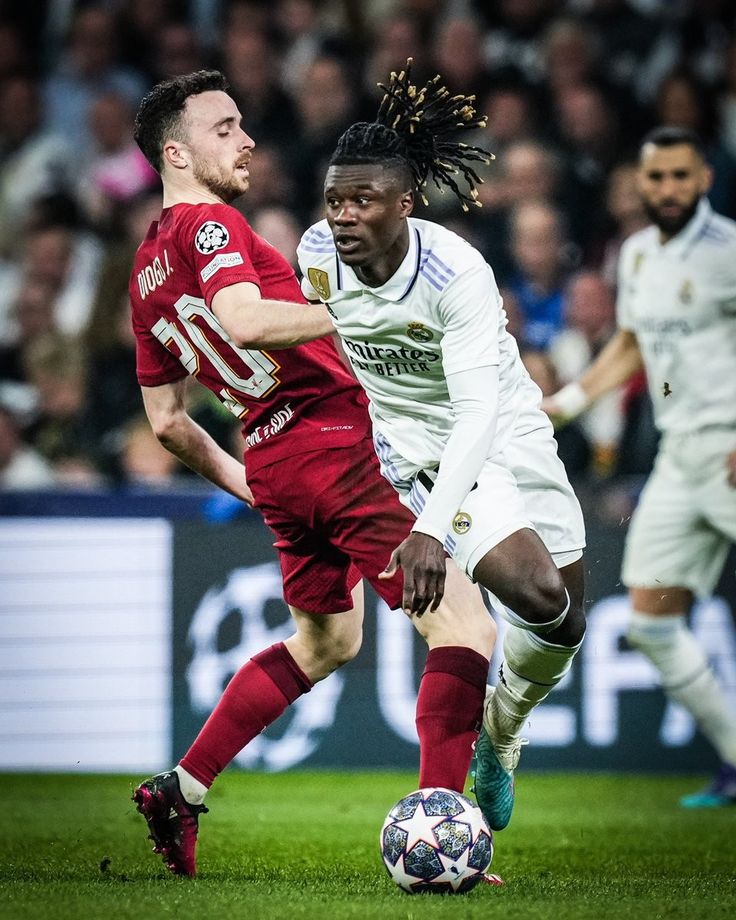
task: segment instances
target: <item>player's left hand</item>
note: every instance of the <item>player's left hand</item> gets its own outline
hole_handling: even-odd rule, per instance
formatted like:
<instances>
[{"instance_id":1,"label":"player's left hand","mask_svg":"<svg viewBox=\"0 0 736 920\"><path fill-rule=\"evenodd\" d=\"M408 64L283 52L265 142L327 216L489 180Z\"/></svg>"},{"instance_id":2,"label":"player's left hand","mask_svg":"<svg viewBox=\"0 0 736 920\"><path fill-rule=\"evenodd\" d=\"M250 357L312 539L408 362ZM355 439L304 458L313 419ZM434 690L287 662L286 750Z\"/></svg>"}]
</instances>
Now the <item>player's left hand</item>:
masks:
<instances>
[{"instance_id":1,"label":"player's left hand","mask_svg":"<svg viewBox=\"0 0 736 920\"><path fill-rule=\"evenodd\" d=\"M726 459L727 477L728 484L732 487L736 489L736 450L735 450L728 454Z\"/></svg>"},{"instance_id":2,"label":"player's left hand","mask_svg":"<svg viewBox=\"0 0 736 920\"><path fill-rule=\"evenodd\" d=\"M400 567L404 571L404 584L402 606L405 614L421 616L427 609L435 611L444 595L446 565L443 545L431 536L418 532L412 532L393 552L386 568L378 577L382 579L391 578Z\"/></svg>"}]
</instances>

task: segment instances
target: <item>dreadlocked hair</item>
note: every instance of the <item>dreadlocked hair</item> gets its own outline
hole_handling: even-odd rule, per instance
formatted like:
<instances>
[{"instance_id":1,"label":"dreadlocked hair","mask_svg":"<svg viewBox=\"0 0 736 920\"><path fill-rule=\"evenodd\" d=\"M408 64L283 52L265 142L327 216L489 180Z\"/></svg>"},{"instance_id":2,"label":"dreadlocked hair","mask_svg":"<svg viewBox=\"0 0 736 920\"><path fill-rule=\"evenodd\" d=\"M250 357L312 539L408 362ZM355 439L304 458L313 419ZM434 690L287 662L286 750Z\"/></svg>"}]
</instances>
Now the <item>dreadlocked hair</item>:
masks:
<instances>
[{"instance_id":1,"label":"dreadlocked hair","mask_svg":"<svg viewBox=\"0 0 736 920\"><path fill-rule=\"evenodd\" d=\"M481 207L476 186L483 182L471 164L475 162L487 164L496 157L480 147L458 142L452 138L461 130L486 127L485 116L478 116L473 104L475 96L453 95L441 82L441 75L436 75L420 89L411 82L412 58L408 58L405 69L398 73L392 71L388 85L377 84L385 92L374 123L360 122L353 125L342 135L329 165L369 163L396 164L408 167L415 187L419 192L424 203L429 204L423 190L430 178L442 193L448 186L461 202L463 210L468 211L470 204ZM464 192L454 177L462 174L469 191Z\"/></svg>"}]
</instances>

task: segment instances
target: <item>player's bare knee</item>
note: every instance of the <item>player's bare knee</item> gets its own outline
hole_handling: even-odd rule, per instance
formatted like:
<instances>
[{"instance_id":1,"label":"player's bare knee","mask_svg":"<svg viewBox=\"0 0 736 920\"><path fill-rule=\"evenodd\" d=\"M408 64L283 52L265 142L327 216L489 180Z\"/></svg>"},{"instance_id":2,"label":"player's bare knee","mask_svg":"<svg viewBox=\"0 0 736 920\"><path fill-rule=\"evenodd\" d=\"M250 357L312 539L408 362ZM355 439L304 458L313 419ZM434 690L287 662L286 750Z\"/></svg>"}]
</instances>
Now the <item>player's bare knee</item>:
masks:
<instances>
[{"instance_id":1,"label":"player's bare knee","mask_svg":"<svg viewBox=\"0 0 736 920\"><path fill-rule=\"evenodd\" d=\"M356 657L362 645L362 631L355 633L345 633L338 637L334 644L332 651L335 669L347 663Z\"/></svg>"},{"instance_id":2,"label":"player's bare knee","mask_svg":"<svg viewBox=\"0 0 736 920\"><path fill-rule=\"evenodd\" d=\"M530 579L521 590L523 596L518 608L519 612L532 628L553 622L565 609L568 603L568 597L565 585L561 575L556 568L551 567Z\"/></svg>"}]
</instances>

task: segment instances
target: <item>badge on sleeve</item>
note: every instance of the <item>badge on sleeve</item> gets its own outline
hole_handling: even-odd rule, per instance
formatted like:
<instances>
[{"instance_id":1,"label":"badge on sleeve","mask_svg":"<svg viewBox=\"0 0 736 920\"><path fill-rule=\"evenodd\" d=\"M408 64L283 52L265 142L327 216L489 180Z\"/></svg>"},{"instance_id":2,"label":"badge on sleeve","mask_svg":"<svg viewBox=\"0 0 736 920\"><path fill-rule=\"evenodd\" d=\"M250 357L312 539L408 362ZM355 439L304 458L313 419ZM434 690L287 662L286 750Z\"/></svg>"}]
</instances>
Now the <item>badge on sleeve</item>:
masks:
<instances>
[{"instance_id":1,"label":"badge on sleeve","mask_svg":"<svg viewBox=\"0 0 736 920\"><path fill-rule=\"evenodd\" d=\"M200 226L195 235L195 246L198 251L204 255L208 255L217 250L224 248L229 243L229 233L225 226L218 222L214 221L207 221Z\"/></svg>"},{"instance_id":2,"label":"badge on sleeve","mask_svg":"<svg viewBox=\"0 0 736 920\"><path fill-rule=\"evenodd\" d=\"M328 274L323 270L312 267L309 267L307 273L309 281L322 300L328 300L331 294Z\"/></svg>"}]
</instances>

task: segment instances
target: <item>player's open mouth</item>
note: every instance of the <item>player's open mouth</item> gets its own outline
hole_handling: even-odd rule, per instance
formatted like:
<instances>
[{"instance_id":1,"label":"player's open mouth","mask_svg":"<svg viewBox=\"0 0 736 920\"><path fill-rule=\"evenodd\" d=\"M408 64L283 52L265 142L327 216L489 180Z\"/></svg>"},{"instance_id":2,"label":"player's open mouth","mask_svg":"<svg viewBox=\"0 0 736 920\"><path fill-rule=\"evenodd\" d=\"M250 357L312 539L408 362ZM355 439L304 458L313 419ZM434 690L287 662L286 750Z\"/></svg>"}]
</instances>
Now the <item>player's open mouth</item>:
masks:
<instances>
[{"instance_id":1,"label":"player's open mouth","mask_svg":"<svg viewBox=\"0 0 736 920\"><path fill-rule=\"evenodd\" d=\"M361 239L354 237L340 236L335 239L336 248L339 252L345 254L352 252L361 245Z\"/></svg>"}]
</instances>

